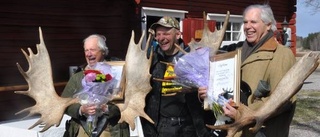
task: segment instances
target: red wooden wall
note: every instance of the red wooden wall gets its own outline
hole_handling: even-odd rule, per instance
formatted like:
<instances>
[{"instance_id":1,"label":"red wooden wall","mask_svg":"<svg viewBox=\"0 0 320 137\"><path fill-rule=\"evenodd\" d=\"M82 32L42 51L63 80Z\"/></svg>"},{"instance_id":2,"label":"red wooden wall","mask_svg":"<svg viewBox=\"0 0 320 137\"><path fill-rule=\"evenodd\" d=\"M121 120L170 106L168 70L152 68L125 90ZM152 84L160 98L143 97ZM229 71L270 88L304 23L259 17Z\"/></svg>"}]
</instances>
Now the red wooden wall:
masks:
<instances>
[{"instance_id":1,"label":"red wooden wall","mask_svg":"<svg viewBox=\"0 0 320 137\"><path fill-rule=\"evenodd\" d=\"M203 20L202 18L187 18L183 20L183 39L185 43L189 43L191 40L191 38L195 38L193 39L198 40L197 38L202 38L198 36L196 36L196 31L198 30L202 30L204 25ZM213 32L215 30L216 22L212 20L211 20L209 21L208 22L208 26L210 30L211 31Z\"/></svg>"},{"instance_id":2,"label":"red wooden wall","mask_svg":"<svg viewBox=\"0 0 320 137\"><path fill-rule=\"evenodd\" d=\"M46 0L28 0L27 2L23 0L1 0L0 5L0 58L2 62L0 66L1 67L0 76L1 77L0 86L22 84L26 83L17 71L15 63L18 62L25 68L27 68L27 63L23 55L20 50L21 48L26 49L30 46L35 52L35 45L39 43L39 38L38 27L41 25L45 42L50 55L53 68L54 81L67 81L69 76L68 66L82 65L85 61L82 42L84 38L91 34L98 33L106 36L107 40L106 42L110 50L110 56L121 58L123 59L125 55L131 34L131 30L136 29L140 31L140 22L136 21L135 8L135 2L131 0L93 0L89 1L85 0L72 0L68 1Z\"/></svg>"},{"instance_id":3,"label":"red wooden wall","mask_svg":"<svg viewBox=\"0 0 320 137\"><path fill-rule=\"evenodd\" d=\"M69 0L65 1L55 0L1 0L0 3L0 95L0 121L5 120L19 118L13 114L25 106L29 106L35 102L27 96L13 94L13 90L27 90L26 82L20 74L15 63L18 61L26 72L28 65L26 60L20 49L26 50L29 46L36 53L35 47L39 42L39 36L38 27L41 26L46 46L50 55L54 81L56 84L56 89L59 94L63 89L65 84L57 84L57 83L69 81L69 72L68 67L73 66L82 65L85 61L83 49L83 39L91 34L98 33L106 36L107 40L106 42L110 50L109 57L116 57L124 59L132 30L141 31L140 21L136 12L136 3L132 0Z\"/></svg>"},{"instance_id":4,"label":"red wooden wall","mask_svg":"<svg viewBox=\"0 0 320 137\"><path fill-rule=\"evenodd\" d=\"M282 22L286 15L287 19L291 18L295 11L296 13L296 0L267 0L269 1L263 0L254 0L256 1L248 0L163 0L159 1L153 0L141 0L140 6L151 7L182 10L188 11L187 16L187 18L202 18L202 14L204 10L207 13L215 13L226 14L227 11L230 11L230 14L241 15L242 15L243 10L248 6L252 4L262 4L268 2L270 6L271 6L277 21Z\"/></svg>"}]
</instances>

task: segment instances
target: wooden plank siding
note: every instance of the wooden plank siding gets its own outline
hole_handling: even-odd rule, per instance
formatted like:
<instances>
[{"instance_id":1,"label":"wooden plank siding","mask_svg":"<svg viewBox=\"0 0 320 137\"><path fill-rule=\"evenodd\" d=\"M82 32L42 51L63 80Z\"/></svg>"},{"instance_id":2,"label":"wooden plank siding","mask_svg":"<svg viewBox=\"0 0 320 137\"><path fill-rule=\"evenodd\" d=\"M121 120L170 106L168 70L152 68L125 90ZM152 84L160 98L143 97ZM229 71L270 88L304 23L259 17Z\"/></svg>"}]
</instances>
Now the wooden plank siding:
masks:
<instances>
[{"instance_id":1,"label":"wooden plank siding","mask_svg":"<svg viewBox=\"0 0 320 137\"><path fill-rule=\"evenodd\" d=\"M254 1L250 0L213 0L215 1L209 0L163 0L159 1L149 0L142 0L140 4L141 6L162 8L171 9L183 10L188 11L187 15L187 19L188 17L197 18L201 18L202 16L202 12L204 11L208 13L216 13L225 14L229 10L231 14L242 15L243 10L248 6L252 4L258 4L265 3L265 0L258 0ZM269 3L273 10L277 21L283 21L284 16L287 16L287 18L291 17L292 15L296 10L294 7L296 4L296 0L285 0L281 1L275 0L269 0Z\"/></svg>"},{"instance_id":2,"label":"wooden plank siding","mask_svg":"<svg viewBox=\"0 0 320 137\"><path fill-rule=\"evenodd\" d=\"M15 95L14 91L9 88L8 90L0 92L0 122L2 121L16 119L20 119L26 116L28 114L24 113L18 115L16 115L14 114L23 109L34 105L35 103L35 101L31 98L24 95L16 94ZM55 85L55 88L58 93L58 95L60 95L66 83L64 82L62 82ZM28 90L24 87L27 85L21 85L19 88L15 87L15 89Z\"/></svg>"},{"instance_id":3,"label":"wooden plank siding","mask_svg":"<svg viewBox=\"0 0 320 137\"><path fill-rule=\"evenodd\" d=\"M17 71L15 63L18 62L26 69L28 64L20 50L21 48L25 50L30 46L36 53L35 45L39 43L39 36L38 27L41 25L45 42L51 58L53 73L55 81L67 81L69 76L68 70L68 66L82 65L85 61L82 45L83 39L89 35L95 33L104 34L107 39L107 44L110 50L110 56L114 56L123 59L126 51L132 30L139 25L135 25L135 4L133 0L108 0L110 1L100 0L88 1L84 0L62 1L48 0L44 1L38 0L32 0L26 1L20 0L0 1L0 41L1 45L0 47L1 69L6 69L0 72L0 77L5 79L0 80L0 86L25 83L23 79ZM11 68L13 70L7 71Z\"/></svg>"},{"instance_id":4,"label":"wooden plank siding","mask_svg":"<svg viewBox=\"0 0 320 137\"><path fill-rule=\"evenodd\" d=\"M51 62L53 74L54 83L65 83L55 86L56 90L60 94L69 78L69 66L75 66L82 65L85 61L83 49L83 39L91 34L98 33L106 36L107 40L106 42L110 51L109 57L115 57L124 59L131 34L131 30L140 31L140 15L136 14L136 3L132 0L70 0L66 1L52 0L1 0L0 5L0 57L1 61L0 66L0 121L19 118L21 117L13 114L25 106L31 106L34 102L32 99L26 96L14 94L13 91L8 89L12 88L26 91L26 82L20 74L15 63L18 62L26 72L28 66L27 61L22 53L20 49L27 50L28 46L36 53L35 45L39 43L39 36L38 27L41 26L45 43L51 58ZM25 87L25 88L16 88L18 87Z\"/></svg>"}]
</instances>

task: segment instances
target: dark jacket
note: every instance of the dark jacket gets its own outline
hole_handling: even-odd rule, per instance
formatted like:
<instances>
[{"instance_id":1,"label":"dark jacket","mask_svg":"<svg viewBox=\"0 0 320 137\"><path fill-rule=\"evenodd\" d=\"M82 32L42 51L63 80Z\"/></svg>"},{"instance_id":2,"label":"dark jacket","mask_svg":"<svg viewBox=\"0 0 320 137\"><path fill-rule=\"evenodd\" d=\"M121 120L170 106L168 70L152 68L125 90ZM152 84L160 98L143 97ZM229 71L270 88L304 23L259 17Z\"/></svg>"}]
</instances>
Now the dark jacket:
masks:
<instances>
[{"instance_id":1,"label":"dark jacket","mask_svg":"<svg viewBox=\"0 0 320 137\"><path fill-rule=\"evenodd\" d=\"M161 93L161 89L162 87L161 82L152 80L152 78L159 78L163 79L164 73L166 69L166 65L162 63L160 63L160 61L164 61L164 54L159 47L158 45L153 54L153 59L151 67L150 72L152 75L151 81L152 89L146 98L146 104L145 111L155 123L156 124L153 124L142 118L141 120L145 136L154 136L154 137L158 135L157 130L157 126L159 122L160 114ZM199 137L210 136L210 134L205 126L204 119L205 112L203 108L201 103L198 98L197 91L189 93L185 94L186 105L187 105L189 115L192 119L193 124L196 129L197 134ZM173 56L177 59L182 56L184 55L182 54L184 53L180 52ZM214 121L209 123L209 124L213 124L215 119L214 120L213 115L209 114L208 116L212 116L213 117L206 119L209 121ZM183 43L179 45L188 52L189 52L189 47L185 47Z\"/></svg>"}]
</instances>

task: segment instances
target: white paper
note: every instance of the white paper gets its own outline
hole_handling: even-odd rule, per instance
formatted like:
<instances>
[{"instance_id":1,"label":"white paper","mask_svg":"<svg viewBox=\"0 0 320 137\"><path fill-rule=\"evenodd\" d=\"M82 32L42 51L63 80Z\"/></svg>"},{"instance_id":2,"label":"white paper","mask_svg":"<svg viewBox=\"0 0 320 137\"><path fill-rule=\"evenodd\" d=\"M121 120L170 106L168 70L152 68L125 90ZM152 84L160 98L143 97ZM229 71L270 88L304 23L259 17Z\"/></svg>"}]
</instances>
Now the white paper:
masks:
<instances>
[{"instance_id":1,"label":"white paper","mask_svg":"<svg viewBox=\"0 0 320 137\"><path fill-rule=\"evenodd\" d=\"M217 101L218 99L218 95L222 94L225 91L223 90L234 91L235 75L235 58L229 58L231 59L227 59L218 61L210 62L210 74L208 92L208 97L210 102L211 105L212 101Z\"/></svg>"},{"instance_id":2,"label":"white paper","mask_svg":"<svg viewBox=\"0 0 320 137\"><path fill-rule=\"evenodd\" d=\"M119 88L120 87L121 79L122 75L123 67L122 65L114 65L112 66L111 67L111 72L113 73L114 77L117 81L116 87Z\"/></svg>"}]
</instances>

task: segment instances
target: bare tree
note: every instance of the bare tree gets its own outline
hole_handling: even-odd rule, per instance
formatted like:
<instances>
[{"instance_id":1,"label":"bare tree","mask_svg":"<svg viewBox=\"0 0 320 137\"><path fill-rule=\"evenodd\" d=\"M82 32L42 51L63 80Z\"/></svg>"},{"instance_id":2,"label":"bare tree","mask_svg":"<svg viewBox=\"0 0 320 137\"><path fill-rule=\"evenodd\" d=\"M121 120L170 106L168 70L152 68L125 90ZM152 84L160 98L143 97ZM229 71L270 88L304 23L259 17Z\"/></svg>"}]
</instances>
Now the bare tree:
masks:
<instances>
[{"instance_id":1,"label":"bare tree","mask_svg":"<svg viewBox=\"0 0 320 137\"><path fill-rule=\"evenodd\" d=\"M315 14L320 11L320 0L304 0L303 3L306 7L310 7L312 9L311 14Z\"/></svg>"},{"instance_id":2,"label":"bare tree","mask_svg":"<svg viewBox=\"0 0 320 137\"><path fill-rule=\"evenodd\" d=\"M310 49L314 51L320 51L320 33L317 33L315 37L312 39L311 38L310 45Z\"/></svg>"}]
</instances>

